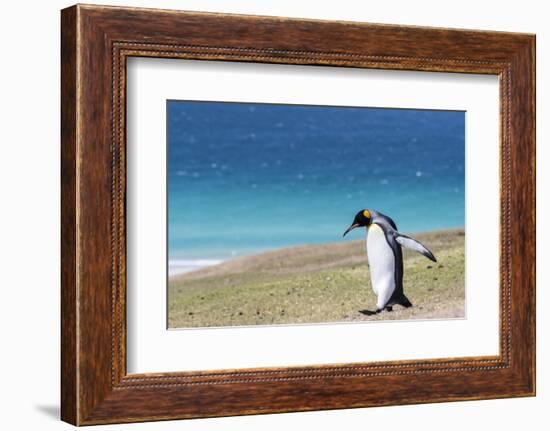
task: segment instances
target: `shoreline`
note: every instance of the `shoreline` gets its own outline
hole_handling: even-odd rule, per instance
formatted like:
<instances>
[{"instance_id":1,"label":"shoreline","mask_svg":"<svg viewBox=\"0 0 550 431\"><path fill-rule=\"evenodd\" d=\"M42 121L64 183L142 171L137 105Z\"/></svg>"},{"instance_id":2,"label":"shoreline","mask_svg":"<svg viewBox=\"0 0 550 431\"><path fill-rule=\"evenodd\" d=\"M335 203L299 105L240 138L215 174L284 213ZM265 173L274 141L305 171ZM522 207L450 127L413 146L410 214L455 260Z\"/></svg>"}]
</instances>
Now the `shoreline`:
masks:
<instances>
[{"instance_id":1,"label":"shoreline","mask_svg":"<svg viewBox=\"0 0 550 431\"><path fill-rule=\"evenodd\" d=\"M228 260L216 259L177 259L173 260L169 260L168 265L168 275L169 279L176 277L183 274L196 271L213 266L223 263Z\"/></svg>"},{"instance_id":2,"label":"shoreline","mask_svg":"<svg viewBox=\"0 0 550 431\"><path fill-rule=\"evenodd\" d=\"M175 281L185 274L193 273L193 275L204 270L224 264L230 264L234 262L246 261L250 259L267 258L272 255L283 254L292 254L294 251L299 253L301 249L305 249L313 247L337 247L340 245L360 241L364 241L364 237L359 239L350 239L346 241L315 243L309 243L290 245L285 247L259 250L250 254L246 254L236 257L220 259L220 258L215 259L211 258L197 258L175 259L168 261L168 275L169 281ZM414 237L422 237L428 235L444 234L449 232L458 231L464 231L464 227L452 227L411 233L407 232L404 234Z\"/></svg>"}]
</instances>

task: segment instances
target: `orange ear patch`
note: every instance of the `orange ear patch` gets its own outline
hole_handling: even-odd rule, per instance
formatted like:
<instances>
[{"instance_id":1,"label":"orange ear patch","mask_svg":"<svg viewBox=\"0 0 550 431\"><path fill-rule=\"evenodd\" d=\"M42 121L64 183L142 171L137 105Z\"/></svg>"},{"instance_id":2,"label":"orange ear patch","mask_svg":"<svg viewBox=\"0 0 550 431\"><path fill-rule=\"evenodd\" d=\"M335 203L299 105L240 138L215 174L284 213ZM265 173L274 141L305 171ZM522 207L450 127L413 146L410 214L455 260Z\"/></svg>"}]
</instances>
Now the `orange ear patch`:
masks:
<instances>
[{"instance_id":1,"label":"orange ear patch","mask_svg":"<svg viewBox=\"0 0 550 431\"><path fill-rule=\"evenodd\" d=\"M363 215L367 218L371 218L371 215L369 211L368 210L364 210L363 213Z\"/></svg>"}]
</instances>

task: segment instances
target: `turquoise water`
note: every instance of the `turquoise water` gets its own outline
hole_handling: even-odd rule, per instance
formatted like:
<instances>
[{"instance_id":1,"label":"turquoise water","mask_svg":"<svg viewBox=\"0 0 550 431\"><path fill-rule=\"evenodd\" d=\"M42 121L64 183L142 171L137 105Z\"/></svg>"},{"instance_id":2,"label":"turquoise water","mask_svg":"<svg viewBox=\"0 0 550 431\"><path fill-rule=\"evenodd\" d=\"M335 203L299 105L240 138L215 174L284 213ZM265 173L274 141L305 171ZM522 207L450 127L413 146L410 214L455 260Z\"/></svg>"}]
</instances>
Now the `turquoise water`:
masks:
<instances>
[{"instance_id":1,"label":"turquoise water","mask_svg":"<svg viewBox=\"0 0 550 431\"><path fill-rule=\"evenodd\" d=\"M410 232L464 226L465 114L458 111L441 111L205 102L168 101L168 223L169 259L223 259L292 245L342 241L342 233L348 227L357 211L364 208L376 209L392 217L402 232ZM354 238L362 237L364 232L357 230L349 235Z\"/></svg>"}]
</instances>

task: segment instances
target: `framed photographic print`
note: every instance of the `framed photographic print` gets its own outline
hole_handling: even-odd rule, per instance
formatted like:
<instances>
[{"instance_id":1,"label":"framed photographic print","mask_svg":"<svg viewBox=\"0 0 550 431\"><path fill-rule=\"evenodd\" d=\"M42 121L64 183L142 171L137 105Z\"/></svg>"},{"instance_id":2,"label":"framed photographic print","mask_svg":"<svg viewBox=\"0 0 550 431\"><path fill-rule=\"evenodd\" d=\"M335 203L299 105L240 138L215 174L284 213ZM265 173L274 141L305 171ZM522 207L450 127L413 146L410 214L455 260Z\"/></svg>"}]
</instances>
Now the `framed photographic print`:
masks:
<instances>
[{"instance_id":1,"label":"framed photographic print","mask_svg":"<svg viewBox=\"0 0 550 431\"><path fill-rule=\"evenodd\" d=\"M526 396L535 394L535 65L534 35L79 5L62 10L62 420L80 425Z\"/></svg>"}]
</instances>

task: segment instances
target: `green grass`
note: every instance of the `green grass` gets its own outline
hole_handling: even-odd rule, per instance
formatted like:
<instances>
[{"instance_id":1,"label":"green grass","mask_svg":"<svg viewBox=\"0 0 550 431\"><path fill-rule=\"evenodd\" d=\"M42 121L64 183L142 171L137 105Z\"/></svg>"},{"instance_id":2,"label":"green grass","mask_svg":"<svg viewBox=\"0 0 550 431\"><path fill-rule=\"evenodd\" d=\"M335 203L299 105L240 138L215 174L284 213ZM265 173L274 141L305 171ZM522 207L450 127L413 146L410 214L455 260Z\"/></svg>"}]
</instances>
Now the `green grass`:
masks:
<instances>
[{"instance_id":1,"label":"green grass","mask_svg":"<svg viewBox=\"0 0 550 431\"><path fill-rule=\"evenodd\" d=\"M414 235L434 253L439 262L435 263L416 253L405 251L404 268L404 292L415 306L407 309L395 305L393 312L384 312L374 316L364 316L358 310L375 308L376 298L371 289L369 272L363 240L288 248L237 259L220 265L173 278L169 283L169 328L310 323L346 321L444 318L464 317L464 230L447 230Z\"/></svg>"}]
</instances>

